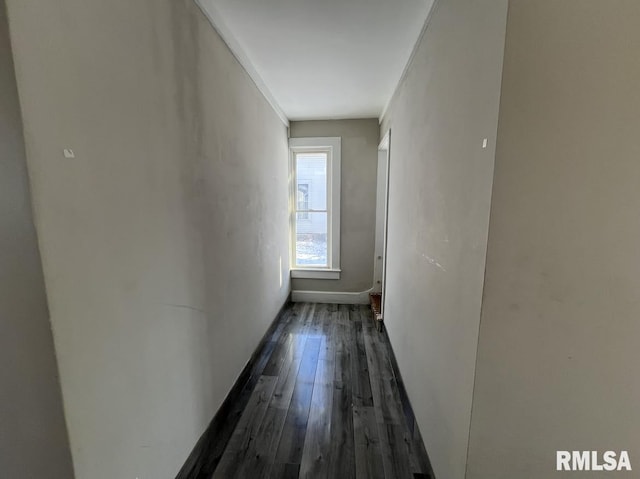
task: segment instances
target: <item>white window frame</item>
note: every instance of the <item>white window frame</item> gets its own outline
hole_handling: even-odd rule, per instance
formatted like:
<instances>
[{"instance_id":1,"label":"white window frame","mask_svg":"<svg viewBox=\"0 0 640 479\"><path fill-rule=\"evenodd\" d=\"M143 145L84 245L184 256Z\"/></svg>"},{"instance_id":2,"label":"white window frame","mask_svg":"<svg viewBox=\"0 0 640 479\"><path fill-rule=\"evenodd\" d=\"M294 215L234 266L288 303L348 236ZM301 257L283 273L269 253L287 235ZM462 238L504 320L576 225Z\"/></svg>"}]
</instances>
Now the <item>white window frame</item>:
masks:
<instances>
[{"instance_id":1,"label":"white window frame","mask_svg":"<svg viewBox=\"0 0 640 479\"><path fill-rule=\"evenodd\" d=\"M341 137L311 137L307 138L289 138L290 164L290 234L291 278L327 279L339 279L341 271L340 266L340 187L341 165ZM327 153L327 250L328 266L311 266L307 265L301 266L296 265L296 191L297 187L296 166L296 153L318 152Z\"/></svg>"}]
</instances>

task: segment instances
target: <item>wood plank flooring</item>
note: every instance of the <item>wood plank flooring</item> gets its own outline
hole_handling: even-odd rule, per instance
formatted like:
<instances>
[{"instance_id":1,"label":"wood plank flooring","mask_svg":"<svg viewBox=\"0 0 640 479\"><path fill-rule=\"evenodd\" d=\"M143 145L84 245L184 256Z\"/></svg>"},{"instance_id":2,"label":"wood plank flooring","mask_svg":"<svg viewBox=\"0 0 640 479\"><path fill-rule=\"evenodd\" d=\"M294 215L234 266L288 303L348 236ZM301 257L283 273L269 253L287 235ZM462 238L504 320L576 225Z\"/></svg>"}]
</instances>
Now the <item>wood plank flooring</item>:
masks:
<instances>
[{"instance_id":1,"label":"wood plank flooring","mask_svg":"<svg viewBox=\"0 0 640 479\"><path fill-rule=\"evenodd\" d=\"M212 479L284 478L325 479L404 479L433 478L428 458L400 378L394 370L395 361L386 333L377 331L368 306L295 303L280 318L258 358L259 375L244 409L234 428L212 475Z\"/></svg>"}]
</instances>

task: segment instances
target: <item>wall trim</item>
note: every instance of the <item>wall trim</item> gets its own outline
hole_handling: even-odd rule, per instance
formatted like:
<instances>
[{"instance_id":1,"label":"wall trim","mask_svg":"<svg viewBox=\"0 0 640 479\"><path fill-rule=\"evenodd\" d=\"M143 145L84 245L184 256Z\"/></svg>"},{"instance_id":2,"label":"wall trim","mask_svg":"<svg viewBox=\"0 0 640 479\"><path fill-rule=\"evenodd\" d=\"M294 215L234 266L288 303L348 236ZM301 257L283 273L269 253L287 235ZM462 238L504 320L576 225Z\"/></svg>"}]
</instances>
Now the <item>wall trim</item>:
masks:
<instances>
[{"instance_id":1,"label":"wall trim","mask_svg":"<svg viewBox=\"0 0 640 479\"><path fill-rule=\"evenodd\" d=\"M296 290L292 291L291 296L292 302L307 302L318 303L341 304L370 304L369 294L373 291L373 287L369 289L361 292L347 292L325 291L310 291Z\"/></svg>"},{"instance_id":2,"label":"wall trim","mask_svg":"<svg viewBox=\"0 0 640 479\"><path fill-rule=\"evenodd\" d=\"M221 38L238 62L248 75L278 116L285 126L289 127L289 120L262 78L255 68L242 47L223 20L222 16L214 6L212 1L202 0L194 0L196 4L208 20L211 25Z\"/></svg>"},{"instance_id":3,"label":"wall trim","mask_svg":"<svg viewBox=\"0 0 640 479\"><path fill-rule=\"evenodd\" d=\"M434 0L420 33L413 47L412 51L391 95L383 108L378 120L380 125L387 114L390 107L398 94L399 91L407 76L411 66L417 53L418 48L421 43L430 24L435 10L440 2L440 0Z\"/></svg>"},{"instance_id":4,"label":"wall trim","mask_svg":"<svg viewBox=\"0 0 640 479\"><path fill-rule=\"evenodd\" d=\"M270 340L280 320L286 315L291 313L291 297L288 296L249 360L243 369L212 420L199 439L175 479L210 479L219 462L245 407L249 400L250 394L257 382L266 364L265 357L269 357L275 344Z\"/></svg>"},{"instance_id":5,"label":"wall trim","mask_svg":"<svg viewBox=\"0 0 640 479\"><path fill-rule=\"evenodd\" d=\"M340 279L341 269L316 269L292 268L290 271L291 278L318 279L327 279L336 280Z\"/></svg>"}]
</instances>

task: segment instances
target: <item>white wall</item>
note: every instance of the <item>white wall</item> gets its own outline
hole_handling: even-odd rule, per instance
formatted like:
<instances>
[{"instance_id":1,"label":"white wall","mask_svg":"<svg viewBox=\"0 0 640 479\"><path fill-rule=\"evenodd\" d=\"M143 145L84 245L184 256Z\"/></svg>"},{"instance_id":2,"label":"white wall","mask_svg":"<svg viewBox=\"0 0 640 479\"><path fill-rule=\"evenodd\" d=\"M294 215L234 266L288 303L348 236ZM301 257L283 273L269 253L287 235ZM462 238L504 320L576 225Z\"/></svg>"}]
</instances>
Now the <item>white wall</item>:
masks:
<instances>
[{"instance_id":1,"label":"white wall","mask_svg":"<svg viewBox=\"0 0 640 479\"><path fill-rule=\"evenodd\" d=\"M635 0L535 0L514 0L510 2L488 253L472 424L468 479L583 477L581 473L555 473L556 450L629 450L634 473L590 472L589 477L637 477L640 466L640 383L637 372L640 331L639 276L640 210L640 93L640 61L640 3Z\"/></svg>"},{"instance_id":2,"label":"white wall","mask_svg":"<svg viewBox=\"0 0 640 479\"><path fill-rule=\"evenodd\" d=\"M341 137L341 215L340 240L341 278L336 280L294 279L291 284L294 290L309 291L360 292L372 288L375 229L378 123L376 119L352 120L295 121L290 124L290 134L291 138L308 137Z\"/></svg>"},{"instance_id":3,"label":"white wall","mask_svg":"<svg viewBox=\"0 0 640 479\"><path fill-rule=\"evenodd\" d=\"M0 476L8 478L27 478L56 479L73 477L69 445L63 412L59 381L41 263L33 221L25 154L23 132L4 0L0 0Z\"/></svg>"},{"instance_id":4,"label":"white wall","mask_svg":"<svg viewBox=\"0 0 640 479\"><path fill-rule=\"evenodd\" d=\"M391 128L388 252L385 322L437 478L463 479L465 471L488 226L507 6L507 1L441 0L436 5L429 25L402 84L382 124L381 133ZM488 138L488 148L482 149L482 138Z\"/></svg>"},{"instance_id":5,"label":"white wall","mask_svg":"<svg viewBox=\"0 0 640 479\"><path fill-rule=\"evenodd\" d=\"M164 1L8 0L35 209L75 471L77 479L173 478L288 295L288 162L286 129L191 0ZM76 159L63 159L62 148L74 148Z\"/></svg>"}]
</instances>

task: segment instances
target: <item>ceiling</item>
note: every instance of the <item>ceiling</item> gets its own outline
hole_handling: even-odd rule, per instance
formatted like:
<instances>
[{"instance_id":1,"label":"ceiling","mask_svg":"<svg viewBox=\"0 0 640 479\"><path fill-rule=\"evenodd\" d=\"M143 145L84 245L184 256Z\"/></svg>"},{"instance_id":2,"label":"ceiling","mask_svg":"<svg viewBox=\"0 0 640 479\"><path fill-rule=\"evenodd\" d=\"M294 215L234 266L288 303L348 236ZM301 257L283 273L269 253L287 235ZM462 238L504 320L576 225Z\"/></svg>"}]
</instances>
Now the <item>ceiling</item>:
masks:
<instances>
[{"instance_id":1,"label":"ceiling","mask_svg":"<svg viewBox=\"0 0 640 479\"><path fill-rule=\"evenodd\" d=\"M380 117L402 74L432 6L434 0L197 0L213 24L259 87L283 117L292 120Z\"/></svg>"}]
</instances>

